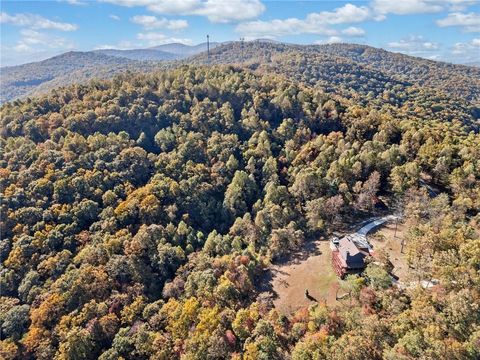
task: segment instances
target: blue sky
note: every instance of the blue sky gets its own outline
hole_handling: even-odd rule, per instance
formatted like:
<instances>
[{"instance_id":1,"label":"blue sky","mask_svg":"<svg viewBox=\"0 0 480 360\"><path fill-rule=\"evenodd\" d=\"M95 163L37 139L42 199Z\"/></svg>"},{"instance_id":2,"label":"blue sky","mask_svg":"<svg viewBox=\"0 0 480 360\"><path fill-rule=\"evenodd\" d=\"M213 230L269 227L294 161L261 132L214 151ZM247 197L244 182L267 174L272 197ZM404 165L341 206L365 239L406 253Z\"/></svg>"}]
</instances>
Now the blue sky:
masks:
<instances>
[{"instance_id":1,"label":"blue sky","mask_svg":"<svg viewBox=\"0 0 480 360\"><path fill-rule=\"evenodd\" d=\"M246 39L269 38L281 41L305 44L319 44L337 42L360 43L421 57L460 63L480 61L480 0L410 0L324 1L202 0L113 0L91 1L84 0L32 1L1 1L1 65L5 66L40 60L70 50L84 51L103 48L117 48L124 49L148 47L173 42L195 44L205 41L206 33L210 34L211 41L238 40L241 36Z\"/></svg>"}]
</instances>

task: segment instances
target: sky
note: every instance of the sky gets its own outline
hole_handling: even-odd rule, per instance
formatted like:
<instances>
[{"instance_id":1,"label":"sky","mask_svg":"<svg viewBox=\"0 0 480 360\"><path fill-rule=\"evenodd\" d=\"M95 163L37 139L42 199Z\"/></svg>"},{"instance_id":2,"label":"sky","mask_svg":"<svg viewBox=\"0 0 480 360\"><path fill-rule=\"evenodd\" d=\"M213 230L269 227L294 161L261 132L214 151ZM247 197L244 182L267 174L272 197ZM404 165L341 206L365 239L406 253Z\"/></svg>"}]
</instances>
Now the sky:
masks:
<instances>
[{"instance_id":1,"label":"sky","mask_svg":"<svg viewBox=\"0 0 480 360\"><path fill-rule=\"evenodd\" d=\"M2 0L0 19L0 66L7 66L42 60L67 51L85 51L108 48L126 49L143 48L174 42L194 45L204 42L208 33L211 41L251 40L260 38L300 44L320 44L340 42L365 44L424 58L459 63L480 62L480 0L358 0L342 1L338 0L286 1L245 0L88 0L14 1Z\"/></svg>"}]
</instances>

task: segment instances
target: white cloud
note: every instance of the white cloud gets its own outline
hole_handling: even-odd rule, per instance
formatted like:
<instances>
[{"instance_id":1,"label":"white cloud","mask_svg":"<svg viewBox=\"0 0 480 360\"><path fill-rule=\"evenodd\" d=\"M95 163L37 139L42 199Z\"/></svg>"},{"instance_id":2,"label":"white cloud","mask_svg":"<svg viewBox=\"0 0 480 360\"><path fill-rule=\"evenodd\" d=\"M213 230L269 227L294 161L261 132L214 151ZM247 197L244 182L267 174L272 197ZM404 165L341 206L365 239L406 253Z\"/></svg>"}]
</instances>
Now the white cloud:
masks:
<instances>
[{"instance_id":1,"label":"white cloud","mask_svg":"<svg viewBox=\"0 0 480 360\"><path fill-rule=\"evenodd\" d=\"M328 35L333 36L337 35L337 31L329 27L329 25L334 25L350 23L358 23L375 18L368 7L347 4L332 11L325 11L317 13L310 13L303 19L294 18L282 19L276 19L268 21L262 21L260 20L241 23L236 27L236 31L241 34L252 37L275 37L279 36L301 34L305 33L309 34ZM358 33L364 30L351 27L345 34L354 32Z\"/></svg>"},{"instance_id":2,"label":"white cloud","mask_svg":"<svg viewBox=\"0 0 480 360\"><path fill-rule=\"evenodd\" d=\"M372 16L371 12L369 8L365 6L358 6L350 4L345 4L344 6L337 8L333 11L324 11L317 13L311 13L307 15L307 21L311 23L339 24L352 23L356 23L363 22L370 19Z\"/></svg>"},{"instance_id":3,"label":"white cloud","mask_svg":"<svg viewBox=\"0 0 480 360\"><path fill-rule=\"evenodd\" d=\"M455 43L451 49L451 55L453 58L452 60L459 63L464 63L477 62L477 64L479 60L480 46L480 38L475 38L468 42L461 42Z\"/></svg>"},{"instance_id":4,"label":"white cloud","mask_svg":"<svg viewBox=\"0 0 480 360\"><path fill-rule=\"evenodd\" d=\"M426 40L423 36L410 35L409 37L402 39L398 41L388 43L387 46L388 50L396 51L410 55L414 56L418 56L426 58L435 59L439 57L438 52L440 48L440 44L430 41Z\"/></svg>"},{"instance_id":5,"label":"white cloud","mask_svg":"<svg viewBox=\"0 0 480 360\"><path fill-rule=\"evenodd\" d=\"M87 3L83 1L79 0L59 0L60 2L64 2L68 3L72 5L81 6L87 5Z\"/></svg>"},{"instance_id":6,"label":"white cloud","mask_svg":"<svg viewBox=\"0 0 480 360\"><path fill-rule=\"evenodd\" d=\"M326 35L331 35L336 34L336 31L322 24L315 25L307 23L306 21L295 18L291 18L287 19L276 19L269 21L254 21L242 23L236 27L236 31L241 34L251 38L257 38L261 37L270 38L275 38L279 36L290 35L295 35L304 33Z\"/></svg>"},{"instance_id":7,"label":"white cloud","mask_svg":"<svg viewBox=\"0 0 480 360\"><path fill-rule=\"evenodd\" d=\"M25 14L21 13L13 15L10 15L5 12L0 12L0 23L12 24L16 26L29 27L35 29L50 29L64 31L73 31L78 29L78 26L75 24L60 22L53 21L45 18L39 15L33 14Z\"/></svg>"},{"instance_id":8,"label":"white cloud","mask_svg":"<svg viewBox=\"0 0 480 360\"><path fill-rule=\"evenodd\" d=\"M180 43L189 45L192 44L191 39L170 37L164 34L156 32L148 32L144 33L137 33L137 39L141 40L146 41L147 46L153 46L170 43Z\"/></svg>"},{"instance_id":9,"label":"white cloud","mask_svg":"<svg viewBox=\"0 0 480 360\"><path fill-rule=\"evenodd\" d=\"M16 45L15 45L13 49L17 52L31 52L33 50L30 46L26 45L28 44L22 43L21 42Z\"/></svg>"},{"instance_id":10,"label":"white cloud","mask_svg":"<svg viewBox=\"0 0 480 360\"><path fill-rule=\"evenodd\" d=\"M130 7L146 7L151 10L154 6L158 9L162 8L163 12L183 12L190 11L199 5L196 5L202 1L198 0L178 0L174 1L162 0L103 0L101 1L106 2L121 6Z\"/></svg>"},{"instance_id":11,"label":"white cloud","mask_svg":"<svg viewBox=\"0 0 480 360\"><path fill-rule=\"evenodd\" d=\"M478 51L480 51L480 39L478 38L474 38L476 39L473 39L469 42L464 43L460 42L454 44L452 51L452 53L456 55L460 55L468 53L474 51L476 51L478 57Z\"/></svg>"},{"instance_id":12,"label":"white cloud","mask_svg":"<svg viewBox=\"0 0 480 360\"><path fill-rule=\"evenodd\" d=\"M313 43L319 45L326 44L340 43L344 40L340 37L336 36L332 36L328 38L323 40L318 40Z\"/></svg>"},{"instance_id":13,"label":"white cloud","mask_svg":"<svg viewBox=\"0 0 480 360\"><path fill-rule=\"evenodd\" d=\"M120 50L124 50L137 49L139 48L143 45L138 43L140 42L133 42L128 40L124 40L114 44L104 44L94 47L94 50L115 49Z\"/></svg>"},{"instance_id":14,"label":"white cloud","mask_svg":"<svg viewBox=\"0 0 480 360\"><path fill-rule=\"evenodd\" d=\"M235 21L242 21L258 17L266 9L260 0L231 0L227 1L221 0L129 0L101 0L103 1L126 7L140 6L145 7L151 11L159 14L182 15L197 15L207 17L211 22L224 23Z\"/></svg>"},{"instance_id":15,"label":"white cloud","mask_svg":"<svg viewBox=\"0 0 480 360\"><path fill-rule=\"evenodd\" d=\"M448 5L448 10L453 11L460 11L464 10L469 6L474 5L479 2L477 1L479 0L444 0Z\"/></svg>"},{"instance_id":16,"label":"white cloud","mask_svg":"<svg viewBox=\"0 0 480 360\"><path fill-rule=\"evenodd\" d=\"M177 30L184 29L188 27L188 21L184 20L177 19L171 20L164 18L158 18L154 16L146 15L138 15L131 18L130 20L134 23L141 25L147 30L158 29L164 28L172 30Z\"/></svg>"},{"instance_id":17,"label":"white cloud","mask_svg":"<svg viewBox=\"0 0 480 360\"><path fill-rule=\"evenodd\" d=\"M455 13L451 13L445 18L441 19L437 21L437 25L441 27L450 27L452 26L461 27L467 32L480 32L480 14L472 12L468 13L461 13L457 12Z\"/></svg>"},{"instance_id":18,"label":"white cloud","mask_svg":"<svg viewBox=\"0 0 480 360\"><path fill-rule=\"evenodd\" d=\"M379 14L386 14L391 13L399 15L402 15L418 13L430 13L442 11L443 7L435 1L423 0L373 0L371 5L375 12Z\"/></svg>"},{"instance_id":19,"label":"white cloud","mask_svg":"<svg viewBox=\"0 0 480 360\"><path fill-rule=\"evenodd\" d=\"M427 41L421 36L410 35L409 37L396 42L391 42L387 44L389 48L398 49L411 50L418 49L429 50L433 50L438 49L438 44L433 42Z\"/></svg>"},{"instance_id":20,"label":"white cloud","mask_svg":"<svg viewBox=\"0 0 480 360\"><path fill-rule=\"evenodd\" d=\"M365 31L361 28L355 27L352 26L342 30L342 34L352 37L360 37L365 35Z\"/></svg>"},{"instance_id":21,"label":"white cloud","mask_svg":"<svg viewBox=\"0 0 480 360\"><path fill-rule=\"evenodd\" d=\"M202 4L189 13L192 15L197 15L206 16L211 22L223 23L233 21L240 21L255 18L264 12L265 6L258 0L231 0L227 1L221 0L208 0L204 2L198 2ZM176 1L163 1L169 4L177 3ZM160 6L159 10L161 10Z\"/></svg>"},{"instance_id":22,"label":"white cloud","mask_svg":"<svg viewBox=\"0 0 480 360\"><path fill-rule=\"evenodd\" d=\"M61 37L53 36L33 30L29 29L24 29L20 31L21 38L18 42L13 48L14 51L21 52L33 52L43 50L44 48L55 49L60 49L64 50L71 49L75 46L66 39Z\"/></svg>"},{"instance_id":23,"label":"white cloud","mask_svg":"<svg viewBox=\"0 0 480 360\"><path fill-rule=\"evenodd\" d=\"M121 20L119 16L112 14L110 14L109 17L110 18L116 21L120 21Z\"/></svg>"},{"instance_id":24,"label":"white cloud","mask_svg":"<svg viewBox=\"0 0 480 360\"><path fill-rule=\"evenodd\" d=\"M376 13L385 15L390 13L398 15L402 15L422 13L434 13L446 10L457 11L462 10L471 5L475 4L477 0L373 0L370 5Z\"/></svg>"}]
</instances>

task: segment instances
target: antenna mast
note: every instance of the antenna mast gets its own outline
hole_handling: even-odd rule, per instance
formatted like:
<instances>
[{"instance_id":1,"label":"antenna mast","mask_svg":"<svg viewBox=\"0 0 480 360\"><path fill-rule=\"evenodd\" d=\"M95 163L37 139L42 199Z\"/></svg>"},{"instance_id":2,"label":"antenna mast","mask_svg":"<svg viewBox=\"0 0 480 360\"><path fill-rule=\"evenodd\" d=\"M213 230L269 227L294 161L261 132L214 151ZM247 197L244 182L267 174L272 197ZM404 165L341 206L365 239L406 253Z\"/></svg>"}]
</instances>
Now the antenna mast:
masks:
<instances>
[{"instance_id":1,"label":"antenna mast","mask_svg":"<svg viewBox=\"0 0 480 360\"><path fill-rule=\"evenodd\" d=\"M245 38L243 37L241 37L240 39L241 45L240 43L241 47L241 61L244 61L244 42Z\"/></svg>"},{"instance_id":2,"label":"antenna mast","mask_svg":"<svg viewBox=\"0 0 480 360\"><path fill-rule=\"evenodd\" d=\"M207 33L207 62L209 65L210 61L210 56L209 41L209 36Z\"/></svg>"}]
</instances>

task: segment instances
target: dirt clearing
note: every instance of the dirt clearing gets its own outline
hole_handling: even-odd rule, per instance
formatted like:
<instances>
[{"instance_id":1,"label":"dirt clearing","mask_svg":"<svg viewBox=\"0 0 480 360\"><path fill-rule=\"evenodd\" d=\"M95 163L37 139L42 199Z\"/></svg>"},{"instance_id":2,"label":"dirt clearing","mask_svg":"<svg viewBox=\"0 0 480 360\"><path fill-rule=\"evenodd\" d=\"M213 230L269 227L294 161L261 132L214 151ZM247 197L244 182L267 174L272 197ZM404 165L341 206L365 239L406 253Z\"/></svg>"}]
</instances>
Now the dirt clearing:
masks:
<instances>
[{"instance_id":1,"label":"dirt clearing","mask_svg":"<svg viewBox=\"0 0 480 360\"><path fill-rule=\"evenodd\" d=\"M326 301L328 305L335 303L338 284L338 279L331 266L331 252L328 241L322 241L318 240L309 244L310 249L304 259L301 254L298 258L293 260L286 264L272 266L271 270L273 278L271 282L275 308L281 313L285 314L289 314L294 312L300 308L308 306L315 303L315 300L319 302ZM305 295L307 289L312 300L307 299Z\"/></svg>"},{"instance_id":2,"label":"dirt clearing","mask_svg":"<svg viewBox=\"0 0 480 360\"><path fill-rule=\"evenodd\" d=\"M331 252L328 240L318 240L304 245L301 251L293 255L288 263L272 265L265 280L266 286L261 295L272 298L274 306L280 313L291 314L300 308L308 306L317 302L325 302L329 305L338 304L337 295L342 298L343 292L340 288L341 281L333 271L331 263ZM398 224L395 238L395 223L388 223L382 225L377 231L367 237L375 252L384 249L390 255L390 260L394 266L393 274L399 277L401 281L405 280L408 272L405 255L401 253L401 243L407 229L406 225ZM308 289L308 297L304 293Z\"/></svg>"},{"instance_id":3,"label":"dirt clearing","mask_svg":"<svg viewBox=\"0 0 480 360\"><path fill-rule=\"evenodd\" d=\"M400 281L406 281L409 271L406 261L405 253L401 253L401 244L405 237L406 231L408 231L407 225L399 223L397 229L395 238L395 223L388 223L375 232L367 236L369 243L373 246L373 250L376 251L383 249L389 254L390 260L394 266L393 273L394 275L399 277Z\"/></svg>"}]
</instances>

